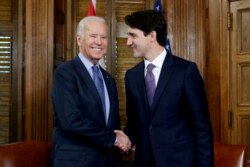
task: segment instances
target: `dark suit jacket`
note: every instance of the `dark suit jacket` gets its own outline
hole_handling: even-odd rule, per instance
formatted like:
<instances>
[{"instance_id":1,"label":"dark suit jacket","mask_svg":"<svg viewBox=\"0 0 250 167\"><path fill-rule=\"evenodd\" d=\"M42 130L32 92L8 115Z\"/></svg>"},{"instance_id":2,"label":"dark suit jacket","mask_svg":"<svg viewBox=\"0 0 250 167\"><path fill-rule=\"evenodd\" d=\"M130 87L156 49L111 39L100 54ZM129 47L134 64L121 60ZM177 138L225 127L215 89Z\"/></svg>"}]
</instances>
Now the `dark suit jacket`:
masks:
<instances>
[{"instance_id":1,"label":"dark suit jacket","mask_svg":"<svg viewBox=\"0 0 250 167\"><path fill-rule=\"evenodd\" d=\"M113 146L116 137L112 130L120 129L120 125L117 93L115 81L107 72L101 69L107 88L110 100L110 113L108 126L105 122L101 100L94 83L86 68L77 55L76 58L63 64L57 68L54 74L54 78L52 91L52 95L54 114L53 145L53 161L54 167L104 167L108 163L110 167L116 167L120 166L120 158L118 152Z\"/></svg>"},{"instance_id":2,"label":"dark suit jacket","mask_svg":"<svg viewBox=\"0 0 250 167\"><path fill-rule=\"evenodd\" d=\"M125 78L125 82L127 99L127 114L128 120L126 125L125 132L136 146L135 159L135 167L147 167L149 152L152 151L156 162L157 167L213 167L213 138L206 97L204 90L203 81L195 64L172 55L168 54L165 59L162 67L152 106L150 109L147 100L144 79L144 62L140 63L133 68L127 71Z\"/></svg>"}]
</instances>

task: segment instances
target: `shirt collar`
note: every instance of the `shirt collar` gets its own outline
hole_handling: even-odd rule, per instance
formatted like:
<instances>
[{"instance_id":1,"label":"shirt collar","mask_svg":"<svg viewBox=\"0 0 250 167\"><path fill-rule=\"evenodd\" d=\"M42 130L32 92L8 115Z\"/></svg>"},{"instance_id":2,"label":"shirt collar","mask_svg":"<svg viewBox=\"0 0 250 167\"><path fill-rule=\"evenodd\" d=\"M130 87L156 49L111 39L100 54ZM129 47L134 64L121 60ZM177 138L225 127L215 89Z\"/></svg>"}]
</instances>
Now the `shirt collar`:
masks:
<instances>
[{"instance_id":1,"label":"shirt collar","mask_svg":"<svg viewBox=\"0 0 250 167\"><path fill-rule=\"evenodd\" d=\"M81 53L78 54L78 55L80 59L90 73L92 73L92 66L94 65L90 60L85 57L87 56L85 56ZM99 63L97 65L99 68Z\"/></svg>"},{"instance_id":2,"label":"shirt collar","mask_svg":"<svg viewBox=\"0 0 250 167\"><path fill-rule=\"evenodd\" d=\"M167 53L166 49L164 49L159 56L158 56L151 62L145 59L144 61L145 67L146 70L147 65L151 63L157 67L157 68L161 69L165 58Z\"/></svg>"}]
</instances>

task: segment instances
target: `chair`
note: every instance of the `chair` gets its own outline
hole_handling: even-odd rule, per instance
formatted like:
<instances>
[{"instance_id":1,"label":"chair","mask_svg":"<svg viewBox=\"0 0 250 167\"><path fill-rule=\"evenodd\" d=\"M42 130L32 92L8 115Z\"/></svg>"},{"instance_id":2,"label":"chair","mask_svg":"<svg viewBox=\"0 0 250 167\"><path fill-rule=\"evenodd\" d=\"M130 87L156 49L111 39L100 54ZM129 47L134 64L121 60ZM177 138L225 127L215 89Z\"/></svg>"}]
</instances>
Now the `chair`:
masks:
<instances>
[{"instance_id":1,"label":"chair","mask_svg":"<svg viewBox=\"0 0 250 167\"><path fill-rule=\"evenodd\" d=\"M215 142L214 145L214 151L215 167L244 167L246 166L247 150L247 146L245 145L236 145L228 144L217 142Z\"/></svg>"},{"instance_id":2,"label":"chair","mask_svg":"<svg viewBox=\"0 0 250 167\"><path fill-rule=\"evenodd\" d=\"M21 141L23 142L19 142L7 144L0 144L0 167L49 167L51 163L51 150L52 148L51 143L47 142L37 141Z\"/></svg>"}]
</instances>

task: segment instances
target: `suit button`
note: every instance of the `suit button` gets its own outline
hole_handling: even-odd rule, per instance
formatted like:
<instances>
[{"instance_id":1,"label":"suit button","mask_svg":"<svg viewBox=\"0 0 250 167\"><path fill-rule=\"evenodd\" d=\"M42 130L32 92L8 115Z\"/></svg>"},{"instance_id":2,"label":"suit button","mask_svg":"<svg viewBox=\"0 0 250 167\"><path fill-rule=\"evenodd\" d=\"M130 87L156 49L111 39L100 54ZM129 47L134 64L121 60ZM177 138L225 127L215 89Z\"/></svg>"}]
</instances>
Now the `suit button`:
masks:
<instances>
[{"instance_id":1,"label":"suit button","mask_svg":"<svg viewBox=\"0 0 250 167\"><path fill-rule=\"evenodd\" d=\"M153 126L151 124L149 127L149 130L152 130L153 128Z\"/></svg>"}]
</instances>

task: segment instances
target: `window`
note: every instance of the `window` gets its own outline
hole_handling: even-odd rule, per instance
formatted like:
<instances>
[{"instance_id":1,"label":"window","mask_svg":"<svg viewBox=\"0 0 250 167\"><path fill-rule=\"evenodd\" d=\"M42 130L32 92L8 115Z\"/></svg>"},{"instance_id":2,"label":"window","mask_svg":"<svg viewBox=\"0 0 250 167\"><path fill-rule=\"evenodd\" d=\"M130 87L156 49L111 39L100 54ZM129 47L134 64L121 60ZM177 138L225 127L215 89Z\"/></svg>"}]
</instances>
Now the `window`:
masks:
<instances>
[{"instance_id":1,"label":"window","mask_svg":"<svg viewBox=\"0 0 250 167\"><path fill-rule=\"evenodd\" d=\"M0 110L0 143L7 143L9 140L9 115L11 107L11 66L12 52L11 54L12 48L12 38L8 36L0 36Z\"/></svg>"}]
</instances>

